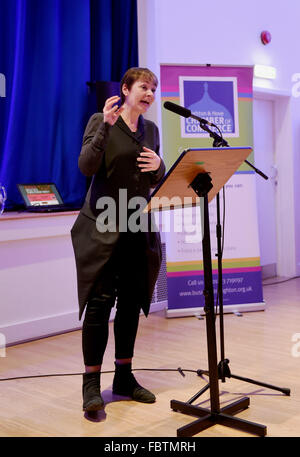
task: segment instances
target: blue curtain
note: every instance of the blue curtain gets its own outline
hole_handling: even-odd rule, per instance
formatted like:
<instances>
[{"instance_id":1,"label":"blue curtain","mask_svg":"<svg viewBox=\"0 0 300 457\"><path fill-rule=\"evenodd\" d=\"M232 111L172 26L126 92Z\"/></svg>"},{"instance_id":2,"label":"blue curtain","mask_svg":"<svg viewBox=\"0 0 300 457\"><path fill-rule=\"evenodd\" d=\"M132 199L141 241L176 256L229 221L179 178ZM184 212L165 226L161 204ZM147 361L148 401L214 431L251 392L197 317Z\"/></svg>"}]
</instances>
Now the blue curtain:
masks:
<instances>
[{"instance_id":1,"label":"blue curtain","mask_svg":"<svg viewBox=\"0 0 300 457\"><path fill-rule=\"evenodd\" d=\"M0 182L6 187L8 195L7 208L12 209L22 203L16 184L23 182L55 182L67 204L80 205L84 199L86 188L86 181L79 171L77 161L81 146L82 136L90 111L87 82L97 80L119 81L128 67L138 65L137 50L137 13L136 0L0 0L0 72L6 77L6 96L0 98Z\"/></svg>"}]
</instances>

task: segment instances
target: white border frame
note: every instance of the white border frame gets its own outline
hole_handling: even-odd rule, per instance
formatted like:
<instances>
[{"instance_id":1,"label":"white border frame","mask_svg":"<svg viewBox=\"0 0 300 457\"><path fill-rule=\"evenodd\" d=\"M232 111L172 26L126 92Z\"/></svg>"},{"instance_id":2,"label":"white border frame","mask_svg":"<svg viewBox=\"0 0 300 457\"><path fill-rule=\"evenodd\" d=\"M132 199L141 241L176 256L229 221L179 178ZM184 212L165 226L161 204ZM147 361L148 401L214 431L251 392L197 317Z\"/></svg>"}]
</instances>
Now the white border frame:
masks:
<instances>
[{"instance_id":1,"label":"white border frame","mask_svg":"<svg viewBox=\"0 0 300 457\"><path fill-rule=\"evenodd\" d=\"M183 76L179 76L179 90L180 104L184 107L184 89L183 85L184 81L229 81L233 83L233 91L234 111L235 133L229 134L223 134L224 138L234 138L239 137L239 126L238 103L237 81L237 77L208 76L185 76L181 75ZM185 118L181 117L181 138L202 138L209 137L209 134L204 132L199 134L186 134L184 130L185 130ZM203 68L203 66L199 66L199 68ZM197 65L194 66L197 67Z\"/></svg>"}]
</instances>

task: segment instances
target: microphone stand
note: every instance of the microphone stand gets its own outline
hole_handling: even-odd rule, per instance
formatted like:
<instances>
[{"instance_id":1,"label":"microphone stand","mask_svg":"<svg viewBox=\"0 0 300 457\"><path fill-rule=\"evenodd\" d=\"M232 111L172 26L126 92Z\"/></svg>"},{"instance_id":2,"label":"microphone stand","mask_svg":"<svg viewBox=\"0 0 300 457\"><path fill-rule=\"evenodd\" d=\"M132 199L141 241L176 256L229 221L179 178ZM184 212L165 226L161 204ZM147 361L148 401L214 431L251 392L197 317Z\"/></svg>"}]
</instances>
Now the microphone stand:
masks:
<instances>
[{"instance_id":1,"label":"microphone stand","mask_svg":"<svg viewBox=\"0 0 300 457\"><path fill-rule=\"evenodd\" d=\"M248 378L243 377L232 374L229 367L229 360L225 356L224 329L223 293L222 278L222 229L220 219L220 198L218 192L216 196L217 218L216 232L217 242L217 251L216 255L218 259L218 295L219 307L220 329L220 351L221 359L218 365L218 376L222 381L223 383L226 382L226 378L233 378L253 384L279 391L288 396L290 395L290 388L283 388L268 384ZM203 123L203 119L192 116L199 121L202 129L208 132L211 138L213 138L213 147L229 147L229 145L224 138L208 128L207 123ZM191 398L187 403L191 404L210 387L208 383L207 385ZM262 171L258 169L252 164L246 160L244 161L258 174L265 179L269 179ZM209 371L200 369L196 371L199 376L204 374L208 375ZM217 126L213 126L215 127L219 130Z\"/></svg>"}]
</instances>

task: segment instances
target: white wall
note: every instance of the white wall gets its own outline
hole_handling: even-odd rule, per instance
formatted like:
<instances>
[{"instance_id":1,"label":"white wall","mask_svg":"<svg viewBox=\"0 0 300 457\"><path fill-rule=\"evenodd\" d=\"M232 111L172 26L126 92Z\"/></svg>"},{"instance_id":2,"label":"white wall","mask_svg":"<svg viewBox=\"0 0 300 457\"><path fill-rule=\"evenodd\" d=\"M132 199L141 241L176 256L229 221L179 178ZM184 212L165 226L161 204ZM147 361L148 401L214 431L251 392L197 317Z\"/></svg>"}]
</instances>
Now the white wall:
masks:
<instances>
[{"instance_id":1,"label":"white wall","mask_svg":"<svg viewBox=\"0 0 300 457\"><path fill-rule=\"evenodd\" d=\"M287 0L283 3L272 0L253 0L248 2L241 0L216 0L212 2L201 0L138 0L139 64L150 68L159 75L159 66L166 63L191 64L245 65L262 64L275 66L277 70L277 77L275 81L264 82L260 80L254 80L254 86L266 85L271 91L291 94L290 104L291 120L291 137L290 141L292 152L289 166L294 168L294 179L286 196L292 203L288 217L281 224L292 224L290 242L293 246L294 252L290 259L292 264L290 270L291 274L300 274L300 127L300 96L296 97L300 91L292 91L293 75L300 72L299 33L300 0ZM159 99L149 114L161 126ZM261 43L260 34L264 30L268 30L272 36L272 42L266 46ZM285 150L282 150L282 159L284 159ZM290 182L290 176L284 178Z\"/></svg>"},{"instance_id":2,"label":"white wall","mask_svg":"<svg viewBox=\"0 0 300 457\"><path fill-rule=\"evenodd\" d=\"M0 279L1 301L0 335L4 336L7 345L79 328L81 324L78 318L78 301L77 297L75 260L70 235L70 230L77 216L77 212L36 214L24 213L4 213L0 220Z\"/></svg>"}]
</instances>

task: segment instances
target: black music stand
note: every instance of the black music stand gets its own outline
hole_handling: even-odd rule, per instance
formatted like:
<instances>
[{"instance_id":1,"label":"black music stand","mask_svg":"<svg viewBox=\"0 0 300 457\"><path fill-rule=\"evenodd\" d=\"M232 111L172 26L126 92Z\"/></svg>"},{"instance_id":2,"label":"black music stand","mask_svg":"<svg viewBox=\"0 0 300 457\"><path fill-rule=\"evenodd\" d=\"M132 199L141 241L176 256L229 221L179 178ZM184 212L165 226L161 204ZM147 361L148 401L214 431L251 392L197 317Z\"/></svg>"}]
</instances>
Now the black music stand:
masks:
<instances>
[{"instance_id":1,"label":"black music stand","mask_svg":"<svg viewBox=\"0 0 300 457\"><path fill-rule=\"evenodd\" d=\"M204 290L207 340L208 356L208 367L209 383L205 390L209 387L210 391L210 409L200 407L176 400L171 400L171 408L175 411L179 411L189 415L199 417L197 420L177 430L177 436L182 437L192 436L199 432L216 424L220 424L260 436L266 436L266 426L238 418L233 415L249 407L250 401L249 397L244 397L220 409L219 392L219 380L215 320L213 284L211 253L209 216L208 204L245 160L249 155L252 149L248 147L239 147L231 148L216 148L188 149L184 151L166 175L161 184L157 187L144 211L171 209L176 209L175 204L170 207L170 203L174 197L180 197L182 205L176 207L184 207L184 197L191 197L194 205L200 204L203 219L202 223L203 231L202 235L204 278Z\"/></svg>"}]
</instances>

